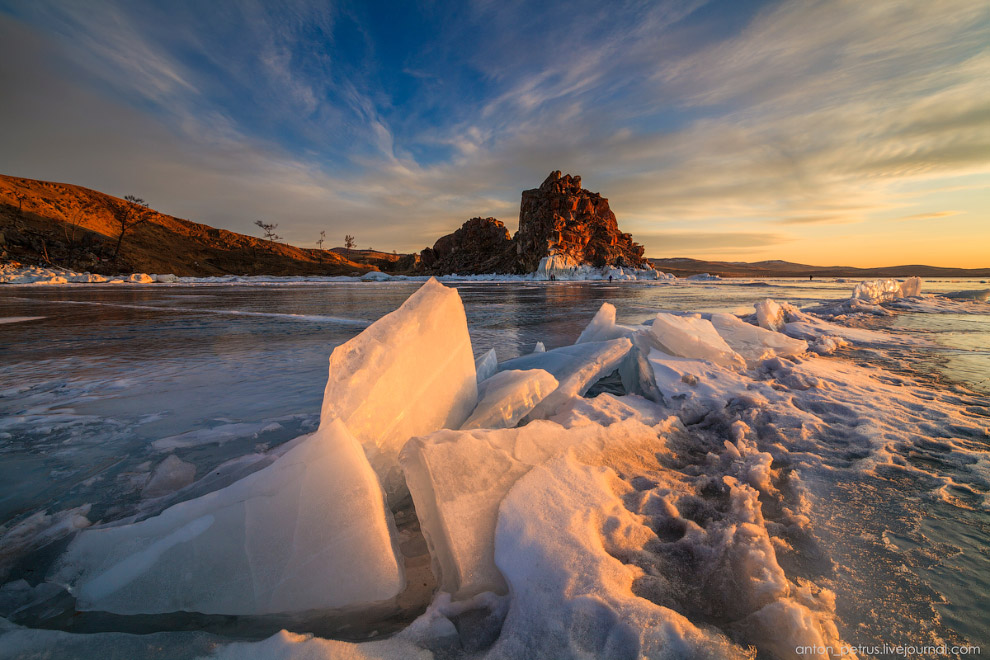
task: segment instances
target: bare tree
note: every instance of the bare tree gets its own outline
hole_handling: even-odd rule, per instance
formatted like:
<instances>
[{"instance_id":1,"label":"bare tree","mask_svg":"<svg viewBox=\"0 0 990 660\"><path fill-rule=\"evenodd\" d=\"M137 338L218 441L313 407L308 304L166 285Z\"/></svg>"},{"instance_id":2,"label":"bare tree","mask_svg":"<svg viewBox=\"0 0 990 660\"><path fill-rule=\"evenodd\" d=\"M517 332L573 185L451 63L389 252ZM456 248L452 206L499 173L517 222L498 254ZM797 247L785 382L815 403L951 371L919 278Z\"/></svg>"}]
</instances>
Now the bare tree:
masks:
<instances>
[{"instance_id":1,"label":"bare tree","mask_svg":"<svg viewBox=\"0 0 990 660\"><path fill-rule=\"evenodd\" d=\"M148 203L142 199L132 195L126 195L123 201L113 198L107 198L107 207L114 221L119 229L118 239L111 260L116 263L124 236L132 228L149 220Z\"/></svg>"},{"instance_id":2,"label":"bare tree","mask_svg":"<svg viewBox=\"0 0 990 660\"><path fill-rule=\"evenodd\" d=\"M265 223L259 219L254 224L260 228L264 234L265 238L273 243L283 238L274 232L278 228L278 223Z\"/></svg>"},{"instance_id":3,"label":"bare tree","mask_svg":"<svg viewBox=\"0 0 990 660\"><path fill-rule=\"evenodd\" d=\"M318 254L319 261L322 265L322 259L323 245L326 239L326 231L324 230L320 232L320 237L317 242L320 250Z\"/></svg>"},{"instance_id":4,"label":"bare tree","mask_svg":"<svg viewBox=\"0 0 990 660\"><path fill-rule=\"evenodd\" d=\"M12 193L18 204L16 215L13 218L12 223L15 230L19 229L19 223L23 216L22 208L23 206L23 202L27 199L27 195L16 191Z\"/></svg>"},{"instance_id":5,"label":"bare tree","mask_svg":"<svg viewBox=\"0 0 990 660\"><path fill-rule=\"evenodd\" d=\"M356 244L355 237L349 234L345 235L344 246L348 254L350 253L350 250L354 248Z\"/></svg>"}]
</instances>

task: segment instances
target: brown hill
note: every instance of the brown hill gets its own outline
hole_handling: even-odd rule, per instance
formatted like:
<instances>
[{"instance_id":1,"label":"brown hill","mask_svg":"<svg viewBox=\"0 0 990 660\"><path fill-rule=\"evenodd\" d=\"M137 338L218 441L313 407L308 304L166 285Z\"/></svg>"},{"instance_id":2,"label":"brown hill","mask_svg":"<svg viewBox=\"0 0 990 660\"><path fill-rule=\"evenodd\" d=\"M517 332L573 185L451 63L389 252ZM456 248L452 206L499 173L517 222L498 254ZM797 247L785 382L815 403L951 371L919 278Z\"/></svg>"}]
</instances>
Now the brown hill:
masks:
<instances>
[{"instance_id":1,"label":"brown hill","mask_svg":"<svg viewBox=\"0 0 990 660\"><path fill-rule=\"evenodd\" d=\"M130 207L135 214L146 213L146 221L126 231L116 263L112 259L120 231L112 212L114 206L129 205L124 200L79 186L0 175L0 258L102 273L132 272L171 273L182 276L243 275L337 275L361 274L377 268L373 265L358 263L332 251L300 248L211 227L134 205Z\"/></svg>"},{"instance_id":2,"label":"brown hill","mask_svg":"<svg viewBox=\"0 0 990 660\"><path fill-rule=\"evenodd\" d=\"M757 278L762 277L846 277L863 279L918 276L923 277L990 277L990 268L971 269L917 265L904 265L870 268L861 268L842 266L815 266L776 260L756 262L733 262L701 260L689 258L651 258L649 260L657 270L680 276L689 276L694 274L705 273L727 277Z\"/></svg>"}]
</instances>

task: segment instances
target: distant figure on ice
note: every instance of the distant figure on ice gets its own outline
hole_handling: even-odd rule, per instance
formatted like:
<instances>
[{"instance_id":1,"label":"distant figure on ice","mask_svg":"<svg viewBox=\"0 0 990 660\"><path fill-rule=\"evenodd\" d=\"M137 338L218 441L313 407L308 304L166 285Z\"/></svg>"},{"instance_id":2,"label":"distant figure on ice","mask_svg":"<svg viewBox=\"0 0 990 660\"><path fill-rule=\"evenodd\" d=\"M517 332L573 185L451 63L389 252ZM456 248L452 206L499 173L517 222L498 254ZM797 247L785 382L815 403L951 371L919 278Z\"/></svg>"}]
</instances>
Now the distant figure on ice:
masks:
<instances>
[{"instance_id":1,"label":"distant figure on ice","mask_svg":"<svg viewBox=\"0 0 990 660\"><path fill-rule=\"evenodd\" d=\"M813 280L813 275L809 275L809 281Z\"/></svg>"},{"instance_id":2,"label":"distant figure on ice","mask_svg":"<svg viewBox=\"0 0 990 660\"><path fill-rule=\"evenodd\" d=\"M550 281L555 281L555 274L551 273L550 277Z\"/></svg>"},{"instance_id":3,"label":"distant figure on ice","mask_svg":"<svg viewBox=\"0 0 990 660\"><path fill-rule=\"evenodd\" d=\"M610 274L608 279L610 283L613 281L613 276L611 275Z\"/></svg>"}]
</instances>

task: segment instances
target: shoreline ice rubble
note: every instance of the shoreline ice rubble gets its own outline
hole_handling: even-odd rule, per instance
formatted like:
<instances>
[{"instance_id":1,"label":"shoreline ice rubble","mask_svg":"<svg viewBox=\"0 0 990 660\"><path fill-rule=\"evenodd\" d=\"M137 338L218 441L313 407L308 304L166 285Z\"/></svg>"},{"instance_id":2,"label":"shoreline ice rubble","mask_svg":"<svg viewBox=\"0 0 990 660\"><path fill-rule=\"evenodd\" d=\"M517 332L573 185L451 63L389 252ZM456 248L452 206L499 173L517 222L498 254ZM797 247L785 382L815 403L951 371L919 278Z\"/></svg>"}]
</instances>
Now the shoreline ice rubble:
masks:
<instances>
[{"instance_id":1,"label":"shoreline ice rubble","mask_svg":"<svg viewBox=\"0 0 990 660\"><path fill-rule=\"evenodd\" d=\"M364 608L399 596L403 583L392 518L383 493L398 497L408 488L441 588L425 613L390 639L351 644L284 632L258 643L215 639L211 658L273 658L752 657L751 647L779 658L796 658L795 647L841 646L835 593L819 583L824 577L802 563L794 548L814 548L813 496L804 479L826 469L919 471L903 457L914 450L955 457L969 481L940 480L934 492L966 490L990 503L990 475L961 438L987 438L986 420L969 414L959 394L939 398L905 378L829 356L824 340L866 344L897 341L891 334L848 328L771 299L757 305L753 323L728 315L657 315L649 325L619 325L614 307L605 303L575 344L498 363L492 350L475 361L459 294L431 279L402 306L332 352L320 427L263 469L214 493L176 505L139 523L97 525L78 533L49 579L69 583L80 607L123 613L154 612L288 613L323 608ZM22 648L67 648L88 636L26 630L0 620L0 643L15 642ZM597 380L616 374L626 394L584 397ZM134 644L133 635L116 634L122 644ZM90 636L95 647L115 637ZM919 427L929 436L914 445Z\"/></svg>"},{"instance_id":2,"label":"shoreline ice rubble","mask_svg":"<svg viewBox=\"0 0 990 660\"><path fill-rule=\"evenodd\" d=\"M391 275L384 272L372 271L360 276L260 276L237 275L213 276L177 276L173 274L159 274L137 273L106 276L56 267L29 266L13 267L8 264L0 264L0 284L17 285L118 284L281 284L364 282L425 282L431 279L447 282L528 282L555 280L565 282L612 281L706 282L727 281L717 275L701 273L681 278L674 275L650 268L639 269L613 266L597 267L577 264L560 255L543 258L534 272L521 275L498 274L462 275L455 274L432 277L428 275ZM900 281L895 279L864 281L855 287L853 299L877 303L920 295L921 281L917 276Z\"/></svg>"}]
</instances>

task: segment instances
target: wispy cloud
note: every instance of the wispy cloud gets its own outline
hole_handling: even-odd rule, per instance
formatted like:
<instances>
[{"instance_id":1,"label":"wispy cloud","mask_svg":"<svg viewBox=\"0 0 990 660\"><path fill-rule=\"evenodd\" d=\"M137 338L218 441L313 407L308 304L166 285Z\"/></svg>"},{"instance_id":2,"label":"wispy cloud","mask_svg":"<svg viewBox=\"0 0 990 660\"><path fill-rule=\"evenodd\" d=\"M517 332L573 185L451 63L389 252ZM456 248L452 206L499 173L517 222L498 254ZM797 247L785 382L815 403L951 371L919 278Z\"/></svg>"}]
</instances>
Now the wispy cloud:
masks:
<instances>
[{"instance_id":1,"label":"wispy cloud","mask_svg":"<svg viewBox=\"0 0 990 660\"><path fill-rule=\"evenodd\" d=\"M957 211L942 211L938 212L921 213L904 216L896 219L900 221L911 221L936 219L954 216L961 213Z\"/></svg>"},{"instance_id":2,"label":"wispy cloud","mask_svg":"<svg viewBox=\"0 0 990 660\"><path fill-rule=\"evenodd\" d=\"M0 159L7 172L67 177L83 184L152 188L162 207L244 231L261 211L284 218L283 233L298 242L322 228L373 237L378 247L419 248L473 215L497 215L514 227L520 190L537 185L551 168L581 173L588 186L608 196L622 224L645 242L652 255L678 249L754 251L822 245L823 230L866 232L871 223L917 208L958 208L956 215L915 214L904 219L949 223L972 219L976 210L967 194L990 179L990 7L980 3L808 2L769 3L756 13L732 3L707 8L692 0L642 4L575 2L566 6L473 2L453 11L441 5L402 9L403 30L393 33L362 5L305 2L178 3L169 9L107 0L84 7L40 0L7 21L3 50L27 47L34 55L21 70L25 84L53 97L72 95L79 103L40 113L15 100L0 110L0 121L26 127ZM57 149L44 141L52 132L65 136ZM140 186L140 171L164 175ZM731 30L718 22L735 11Z\"/></svg>"}]
</instances>

